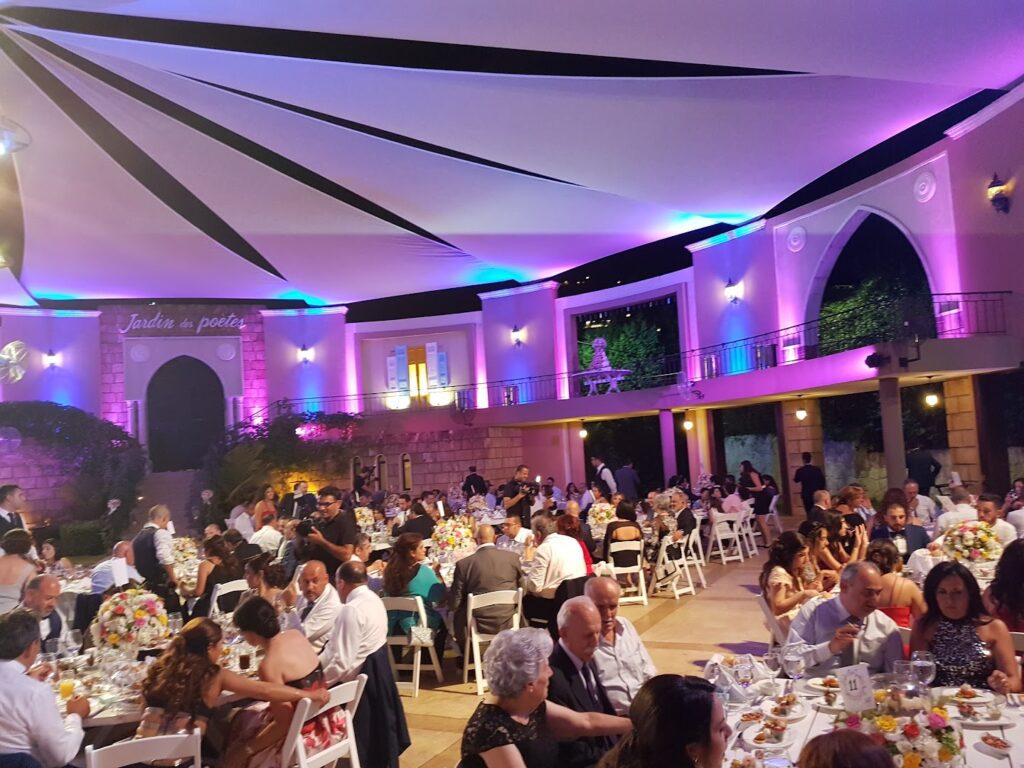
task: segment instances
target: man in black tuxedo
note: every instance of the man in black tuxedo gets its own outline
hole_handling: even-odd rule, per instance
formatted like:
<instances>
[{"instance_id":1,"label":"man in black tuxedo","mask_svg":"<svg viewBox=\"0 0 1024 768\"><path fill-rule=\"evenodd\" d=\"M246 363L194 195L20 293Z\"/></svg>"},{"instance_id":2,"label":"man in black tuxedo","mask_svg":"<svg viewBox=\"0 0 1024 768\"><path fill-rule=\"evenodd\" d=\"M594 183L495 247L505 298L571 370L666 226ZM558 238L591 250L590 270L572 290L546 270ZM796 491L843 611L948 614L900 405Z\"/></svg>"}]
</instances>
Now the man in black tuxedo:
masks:
<instances>
[{"instance_id":1,"label":"man in black tuxedo","mask_svg":"<svg viewBox=\"0 0 1024 768\"><path fill-rule=\"evenodd\" d=\"M828 511L831 507L831 495L829 491L825 490L819 490L814 492L813 499L813 505L807 509L807 521L824 524L824 513Z\"/></svg>"},{"instance_id":2,"label":"man in black tuxedo","mask_svg":"<svg viewBox=\"0 0 1024 768\"><path fill-rule=\"evenodd\" d=\"M614 716L614 710L591 660L598 645L602 625L600 614L590 598L582 596L571 598L564 603L558 613L559 640L549 660L552 675L549 682L548 700L578 712L598 712ZM588 737L559 743L559 761L562 768L589 768L596 765L614 744L612 737Z\"/></svg>"},{"instance_id":3,"label":"man in black tuxedo","mask_svg":"<svg viewBox=\"0 0 1024 768\"><path fill-rule=\"evenodd\" d=\"M419 533L424 539L431 538L436 524L427 512L423 504L417 501L412 503L409 508L406 522L401 526L395 528L393 532L396 537L404 533Z\"/></svg>"},{"instance_id":4,"label":"man in black tuxedo","mask_svg":"<svg viewBox=\"0 0 1024 768\"><path fill-rule=\"evenodd\" d=\"M18 528L24 529L26 527L20 512L25 503L25 495L23 489L14 484L0 486L0 536L10 530Z\"/></svg>"},{"instance_id":5,"label":"man in black tuxedo","mask_svg":"<svg viewBox=\"0 0 1024 768\"><path fill-rule=\"evenodd\" d=\"M515 590L524 586L524 578L519 556L512 551L497 549L494 544L496 535L492 525L479 524L476 531L477 551L472 555L456 562L451 590L451 607L454 614L454 632L460 649L464 648L468 630L467 624L468 596L503 590ZM496 634L502 630L511 628L514 606L501 606L484 607L474 612L479 631L484 634Z\"/></svg>"},{"instance_id":6,"label":"man in black tuxedo","mask_svg":"<svg viewBox=\"0 0 1024 768\"><path fill-rule=\"evenodd\" d=\"M904 563L908 561L911 553L919 549L927 547L930 541L930 537L923 527L906 524L907 514L903 506L897 502L889 504L884 513L884 525L875 528L871 535L871 540L882 539L890 539L902 556Z\"/></svg>"},{"instance_id":7,"label":"man in black tuxedo","mask_svg":"<svg viewBox=\"0 0 1024 768\"><path fill-rule=\"evenodd\" d=\"M317 499L315 495L308 492L308 483L303 480L295 483L293 492L285 495L282 500L279 507L279 514L284 517L308 518L317 508Z\"/></svg>"},{"instance_id":8,"label":"man in black tuxedo","mask_svg":"<svg viewBox=\"0 0 1024 768\"><path fill-rule=\"evenodd\" d=\"M463 493L468 499L475 495L484 495L487 491L487 484L484 478L477 473L477 466L469 466L469 472L464 481L462 488Z\"/></svg>"},{"instance_id":9,"label":"man in black tuxedo","mask_svg":"<svg viewBox=\"0 0 1024 768\"><path fill-rule=\"evenodd\" d=\"M800 484L800 495L805 510L810 520L810 514L815 502L815 492L826 489L827 485L824 473L821 468L812 464L812 454L808 452L803 452L801 457L804 464L795 471L793 482Z\"/></svg>"}]
</instances>

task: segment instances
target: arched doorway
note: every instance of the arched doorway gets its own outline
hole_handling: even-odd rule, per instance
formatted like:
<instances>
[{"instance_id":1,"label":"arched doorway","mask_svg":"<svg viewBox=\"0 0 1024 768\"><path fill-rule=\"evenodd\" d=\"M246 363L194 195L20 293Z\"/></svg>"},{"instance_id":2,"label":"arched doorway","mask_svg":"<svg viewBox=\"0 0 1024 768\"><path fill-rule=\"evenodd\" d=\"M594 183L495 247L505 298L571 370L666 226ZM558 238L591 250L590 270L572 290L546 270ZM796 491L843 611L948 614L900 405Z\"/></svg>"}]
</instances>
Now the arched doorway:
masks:
<instances>
[{"instance_id":1,"label":"arched doorway","mask_svg":"<svg viewBox=\"0 0 1024 768\"><path fill-rule=\"evenodd\" d=\"M215 372L203 362L191 356L179 356L162 365L153 375L147 387L146 398L146 415L148 427L148 448L154 472L186 470L199 468L207 451L223 434L225 427L225 405L223 385Z\"/></svg>"},{"instance_id":2,"label":"arched doorway","mask_svg":"<svg viewBox=\"0 0 1024 768\"><path fill-rule=\"evenodd\" d=\"M931 338L935 337L935 323L928 277L915 246L895 223L875 213L862 212L864 216L841 249L822 288L818 316L822 318L819 333L819 354L830 354L875 343L915 337Z\"/></svg>"}]
</instances>

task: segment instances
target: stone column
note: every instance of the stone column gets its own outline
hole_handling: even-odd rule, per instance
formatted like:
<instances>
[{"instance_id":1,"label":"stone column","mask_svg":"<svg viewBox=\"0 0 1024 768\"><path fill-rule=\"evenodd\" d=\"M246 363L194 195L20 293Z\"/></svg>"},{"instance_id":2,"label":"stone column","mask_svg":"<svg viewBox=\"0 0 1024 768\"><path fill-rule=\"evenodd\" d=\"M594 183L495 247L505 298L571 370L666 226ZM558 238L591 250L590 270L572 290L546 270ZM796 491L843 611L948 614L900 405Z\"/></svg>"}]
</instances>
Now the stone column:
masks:
<instances>
[{"instance_id":1,"label":"stone column","mask_svg":"<svg viewBox=\"0 0 1024 768\"><path fill-rule=\"evenodd\" d=\"M689 464L689 478L692 485L696 484L702 472L711 472L714 464L714 455L711 443L712 436L709 426L711 418L711 411L706 409L692 409L687 411L687 416L694 424L694 428L686 432Z\"/></svg>"},{"instance_id":2,"label":"stone column","mask_svg":"<svg viewBox=\"0 0 1024 768\"><path fill-rule=\"evenodd\" d=\"M785 400L780 403L781 413L781 434L779 435L780 465L786 473L786 477L777 479L781 488L788 487L789 507L790 514L805 515L807 511L803 507L800 494L800 486L792 481L793 474L803 463L802 452L810 452L813 464L824 469L823 432L820 404L820 399L803 399ZM797 412L801 408L808 413L803 420L797 419Z\"/></svg>"},{"instance_id":3,"label":"stone column","mask_svg":"<svg viewBox=\"0 0 1024 768\"><path fill-rule=\"evenodd\" d=\"M900 487L906 478L906 453L903 430L901 399L898 379L893 377L879 379L879 390L884 452L888 487Z\"/></svg>"},{"instance_id":4,"label":"stone column","mask_svg":"<svg viewBox=\"0 0 1024 768\"><path fill-rule=\"evenodd\" d=\"M670 409L661 409L659 413L659 425L664 478L663 482L666 486L669 479L678 473L675 439L674 414Z\"/></svg>"},{"instance_id":5,"label":"stone column","mask_svg":"<svg viewBox=\"0 0 1024 768\"><path fill-rule=\"evenodd\" d=\"M984 488L984 478L981 463L977 401L976 377L969 376L943 381L943 394L945 402L947 430L952 466L946 469L959 473L961 481L970 490L976 493Z\"/></svg>"}]
</instances>

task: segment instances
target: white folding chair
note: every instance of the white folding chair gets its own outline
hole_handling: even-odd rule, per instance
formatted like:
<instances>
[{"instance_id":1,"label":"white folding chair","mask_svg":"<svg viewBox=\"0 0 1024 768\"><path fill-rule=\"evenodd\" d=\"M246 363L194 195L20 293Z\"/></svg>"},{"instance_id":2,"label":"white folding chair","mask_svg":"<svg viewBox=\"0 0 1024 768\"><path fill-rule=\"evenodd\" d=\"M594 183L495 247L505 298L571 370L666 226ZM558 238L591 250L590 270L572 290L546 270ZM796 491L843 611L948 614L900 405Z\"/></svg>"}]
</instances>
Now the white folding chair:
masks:
<instances>
[{"instance_id":1,"label":"white folding chair","mask_svg":"<svg viewBox=\"0 0 1024 768\"><path fill-rule=\"evenodd\" d=\"M756 600L764 616L766 624L770 632L770 637L769 648L776 647L784 647L787 641L787 635L772 610L764 594L757 594Z\"/></svg>"},{"instance_id":2,"label":"white folding chair","mask_svg":"<svg viewBox=\"0 0 1024 768\"><path fill-rule=\"evenodd\" d=\"M771 499L769 506L769 511L767 517L767 523L770 529L774 523L777 533L781 535L783 529L778 510L778 505L781 494L776 494Z\"/></svg>"},{"instance_id":3,"label":"white folding chair","mask_svg":"<svg viewBox=\"0 0 1024 768\"><path fill-rule=\"evenodd\" d=\"M688 539L674 543L669 535L662 539L653 575L650 584L649 591L652 596L663 589L671 589L676 600L683 594L695 594L695 586L690 575L687 557L683 550ZM678 547L679 553L678 557L673 557L669 554L669 550L674 544ZM679 586L684 578L687 586Z\"/></svg>"},{"instance_id":4,"label":"white folding chair","mask_svg":"<svg viewBox=\"0 0 1024 768\"><path fill-rule=\"evenodd\" d=\"M1010 634L1014 649L1017 654L1024 654L1024 632L1011 632Z\"/></svg>"},{"instance_id":5,"label":"white folding chair","mask_svg":"<svg viewBox=\"0 0 1024 768\"><path fill-rule=\"evenodd\" d=\"M200 729L196 728L189 733L142 738L122 742L98 749L88 745L85 750L85 758L86 768L120 768L140 763L191 758L196 768L202 768L201 744L202 738Z\"/></svg>"},{"instance_id":6,"label":"white folding chair","mask_svg":"<svg viewBox=\"0 0 1024 768\"><path fill-rule=\"evenodd\" d=\"M731 561L744 562L743 545L743 535L741 525L742 512L734 513L719 513L715 515L711 535L711 543L708 554L709 561L715 557L716 551L723 565ZM730 544L727 551L726 543Z\"/></svg>"},{"instance_id":7,"label":"white folding chair","mask_svg":"<svg viewBox=\"0 0 1024 768\"><path fill-rule=\"evenodd\" d=\"M211 595L210 608L210 617L224 613L221 609L219 603L219 598L232 594L248 591L250 587L245 579L239 579L214 585Z\"/></svg>"},{"instance_id":8,"label":"white folding chair","mask_svg":"<svg viewBox=\"0 0 1024 768\"><path fill-rule=\"evenodd\" d=\"M706 589L707 585L703 571L703 567L705 564L703 551L699 529L694 529L683 543L681 553L687 565L695 567L700 583L702 588Z\"/></svg>"},{"instance_id":9,"label":"white folding chair","mask_svg":"<svg viewBox=\"0 0 1024 768\"><path fill-rule=\"evenodd\" d=\"M469 593L467 600L467 633L463 658L464 667L463 684L468 683L470 668L474 671L478 696L482 696L487 683L482 672L482 660L481 645L491 642L497 635L480 632L473 612L484 607L505 605L514 607L511 629L519 629L521 624L523 589L514 590L501 590L480 594Z\"/></svg>"},{"instance_id":10,"label":"white folding chair","mask_svg":"<svg viewBox=\"0 0 1024 768\"><path fill-rule=\"evenodd\" d=\"M740 522L739 526L741 533L741 544L746 547L746 556L750 558L756 557L757 553L757 542L755 537L761 535L755 523L755 516L753 512L753 500L748 500L743 503L743 509L740 515Z\"/></svg>"},{"instance_id":11,"label":"white folding chair","mask_svg":"<svg viewBox=\"0 0 1024 768\"><path fill-rule=\"evenodd\" d=\"M311 699L304 699L297 703L288 732L283 742L280 765L284 768L318 768L329 765L333 766L341 758L349 758L351 768L361 768L355 738L354 717L360 702L367 678L367 674L359 674L356 679L329 689L330 698L328 703L314 712ZM335 707L342 708L346 722L345 737L317 752L308 753L301 734L302 727L308 721Z\"/></svg>"},{"instance_id":12,"label":"white folding chair","mask_svg":"<svg viewBox=\"0 0 1024 768\"><path fill-rule=\"evenodd\" d=\"M412 663L396 662L391 652L388 653L389 662L399 688L411 685L413 697L418 697L421 671L421 650L428 650L437 681L443 683L444 677L440 661L435 646L420 646L411 644L406 634L389 635L386 642L388 646L395 646L405 649L412 649L413 659ZM418 596L411 597L388 597L382 598L386 611L401 611L413 613L421 627L429 627L423 600ZM412 683L397 681L398 671L412 671Z\"/></svg>"},{"instance_id":13,"label":"white folding chair","mask_svg":"<svg viewBox=\"0 0 1024 768\"><path fill-rule=\"evenodd\" d=\"M648 604L647 589L643 571L643 552L644 544L642 540L634 541L614 541L609 544L607 562L610 566L614 579L624 575L635 576L633 585L624 584L619 580L622 590L622 595L619 600L620 604L633 603L641 603L646 606ZM628 553L635 556L635 563L631 556L629 566L615 566L615 557L616 553Z\"/></svg>"}]
</instances>

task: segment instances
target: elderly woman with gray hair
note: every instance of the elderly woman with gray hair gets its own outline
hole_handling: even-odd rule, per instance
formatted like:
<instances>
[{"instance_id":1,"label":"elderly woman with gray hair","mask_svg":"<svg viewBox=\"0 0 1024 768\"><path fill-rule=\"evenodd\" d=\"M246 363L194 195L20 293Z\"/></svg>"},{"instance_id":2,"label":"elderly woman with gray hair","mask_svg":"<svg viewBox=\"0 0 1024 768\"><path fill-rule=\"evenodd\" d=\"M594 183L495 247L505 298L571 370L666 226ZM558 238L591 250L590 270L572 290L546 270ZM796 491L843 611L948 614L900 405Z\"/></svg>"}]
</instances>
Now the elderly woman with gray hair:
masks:
<instances>
[{"instance_id":1,"label":"elderly woman with gray hair","mask_svg":"<svg viewBox=\"0 0 1024 768\"><path fill-rule=\"evenodd\" d=\"M554 644L548 633L539 629L503 630L490 645L484 655L483 668L491 692L478 706L465 727L461 748L461 768L553 768L559 759L556 741L598 736L613 736L627 733L632 729L629 719L592 712L576 712L546 700L551 672L548 662Z\"/></svg>"}]
</instances>

